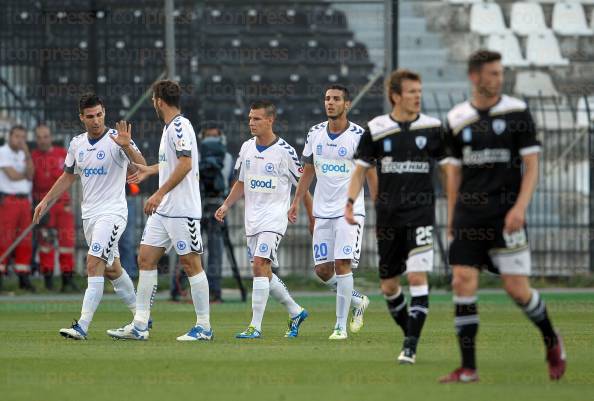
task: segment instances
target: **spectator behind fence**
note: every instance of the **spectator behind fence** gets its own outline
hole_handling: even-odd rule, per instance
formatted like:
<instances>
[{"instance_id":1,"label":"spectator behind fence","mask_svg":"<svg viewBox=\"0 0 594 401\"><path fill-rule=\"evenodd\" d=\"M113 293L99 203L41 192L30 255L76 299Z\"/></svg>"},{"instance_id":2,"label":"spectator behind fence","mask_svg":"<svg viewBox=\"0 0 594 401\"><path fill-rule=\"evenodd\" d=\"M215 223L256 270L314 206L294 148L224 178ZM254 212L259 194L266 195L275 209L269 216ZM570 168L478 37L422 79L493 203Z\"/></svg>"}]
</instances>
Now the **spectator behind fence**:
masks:
<instances>
[{"instance_id":1,"label":"spectator behind fence","mask_svg":"<svg viewBox=\"0 0 594 401\"><path fill-rule=\"evenodd\" d=\"M211 302L222 302L221 290L222 264L224 249L223 226L214 219L214 213L228 194L229 186L233 171L233 157L227 152L226 139L222 130L216 127L207 127L200 132L200 160L199 167L200 173L201 193L204 198L203 220L208 240L207 247L207 274L210 287Z\"/></svg>"},{"instance_id":2,"label":"spectator behind fence","mask_svg":"<svg viewBox=\"0 0 594 401\"><path fill-rule=\"evenodd\" d=\"M7 143L0 148L0 210L0 255L4 254L22 232L29 226L31 219L31 182L34 172L34 167L26 141L26 130L23 126L17 125L10 129ZM32 236L29 232L14 250L14 269L19 278L19 287L34 292L34 288L30 281L32 246ZM0 277L5 274L10 256L0 260Z\"/></svg>"},{"instance_id":3,"label":"spectator behind fence","mask_svg":"<svg viewBox=\"0 0 594 401\"><path fill-rule=\"evenodd\" d=\"M73 280L75 233L75 228L70 196L66 190L42 220L36 231L36 237L39 253L40 272L44 277L45 285L48 290L53 290L53 275L55 267L55 251L57 240L59 255L59 265L62 276L62 284L61 291L65 293L69 289L79 291ZM35 167L35 173L33 177L33 201L37 204L47 193L54 183L62 174L67 149L52 144L52 134L49 127L44 124L40 124L35 129L37 148L30 153Z\"/></svg>"}]
</instances>

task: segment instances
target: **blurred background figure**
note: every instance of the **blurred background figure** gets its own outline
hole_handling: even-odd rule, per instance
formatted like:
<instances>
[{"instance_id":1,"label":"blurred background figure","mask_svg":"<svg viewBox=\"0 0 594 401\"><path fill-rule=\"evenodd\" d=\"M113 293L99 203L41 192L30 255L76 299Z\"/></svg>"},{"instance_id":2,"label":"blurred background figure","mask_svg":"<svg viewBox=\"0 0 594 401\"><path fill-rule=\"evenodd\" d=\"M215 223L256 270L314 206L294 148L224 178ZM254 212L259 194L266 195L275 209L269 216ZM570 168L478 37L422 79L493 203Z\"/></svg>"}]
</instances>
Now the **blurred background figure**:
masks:
<instances>
[{"instance_id":1,"label":"blurred background figure","mask_svg":"<svg viewBox=\"0 0 594 401\"><path fill-rule=\"evenodd\" d=\"M200 135L200 161L199 166L200 172L201 194L203 201L203 213L202 226L207 238L207 257L206 270L210 288L211 302L222 302L221 287L222 268L224 248L224 232L226 223L220 224L214 218L214 213L228 194L233 172L233 158L227 150L226 143L226 138L222 130L215 126L210 126L203 129Z\"/></svg>"},{"instance_id":2,"label":"blurred background figure","mask_svg":"<svg viewBox=\"0 0 594 401\"><path fill-rule=\"evenodd\" d=\"M121 237L118 244L120 255L120 262L130 277L134 279L138 277L137 254L138 241L137 230L137 213L136 198L140 193L140 187L136 184L126 184L126 196L128 211L128 216L126 228Z\"/></svg>"},{"instance_id":3,"label":"blurred background figure","mask_svg":"<svg viewBox=\"0 0 594 401\"><path fill-rule=\"evenodd\" d=\"M37 250L39 251L39 259L40 273L43 275L46 289L53 290L53 279L56 257L56 248L60 257L58 258L62 279L61 291L65 292L69 290L79 291L73 280L75 233L74 217L72 210L70 194L67 190L41 221L36 231ZM62 173L67 150L60 146L55 146L52 142L52 134L50 128L44 124L36 126L35 133L37 148L30 153L36 170L33 176L33 201L37 204L46 194Z\"/></svg>"},{"instance_id":4,"label":"blurred background figure","mask_svg":"<svg viewBox=\"0 0 594 401\"><path fill-rule=\"evenodd\" d=\"M31 182L34 172L34 167L26 141L26 129L20 125L15 125L10 129L6 145L0 146L0 211L0 255L4 254L17 238L31 223ZM32 236L30 232L14 249L14 270L19 278L19 287L35 293L35 288L30 282L32 251ZM8 262L10 255L0 261L0 277L6 273Z\"/></svg>"}]
</instances>

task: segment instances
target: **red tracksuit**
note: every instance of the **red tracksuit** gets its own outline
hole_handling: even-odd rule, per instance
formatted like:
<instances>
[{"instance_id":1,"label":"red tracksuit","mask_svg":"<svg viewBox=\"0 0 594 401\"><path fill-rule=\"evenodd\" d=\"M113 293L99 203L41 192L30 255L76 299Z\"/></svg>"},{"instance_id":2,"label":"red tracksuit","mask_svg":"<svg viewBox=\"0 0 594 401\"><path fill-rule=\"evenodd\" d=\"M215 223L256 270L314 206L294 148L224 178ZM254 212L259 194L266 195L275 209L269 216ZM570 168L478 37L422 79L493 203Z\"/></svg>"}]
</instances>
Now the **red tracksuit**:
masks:
<instances>
[{"instance_id":1,"label":"red tracksuit","mask_svg":"<svg viewBox=\"0 0 594 401\"><path fill-rule=\"evenodd\" d=\"M65 192L48 213L40 227L39 244L40 267L43 274L54 271L55 255L55 249L51 239L51 229L57 232L59 248L59 262L62 273L72 272L74 265L73 255L75 242L75 234L74 217L71 209L69 193ZM31 155L35 168L35 172L33 180L33 197L36 203L40 202L62 173L67 150L61 147L52 146L46 153L37 149L32 151Z\"/></svg>"},{"instance_id":2,"label":"red tracksuit","mask_svg":"<svg viewBox=\"0 0 594 401\"><path fill-rule=\"evenodd\" d=\"M30 183L26 179L11 181L2 169L6 167L14 168L18 173L23 173L26 167L25 154L21 151L14 151L6 144L0 147L0 255L4 253L14 241L30 224L32 219L30 196ZM18 245L14 250L14 268L17 274L25 274L30 272L30 267L32 247L32 237L30 232ZM0 275L6 271L7 260L0 260Z\"/></svg>"}]
</instances>

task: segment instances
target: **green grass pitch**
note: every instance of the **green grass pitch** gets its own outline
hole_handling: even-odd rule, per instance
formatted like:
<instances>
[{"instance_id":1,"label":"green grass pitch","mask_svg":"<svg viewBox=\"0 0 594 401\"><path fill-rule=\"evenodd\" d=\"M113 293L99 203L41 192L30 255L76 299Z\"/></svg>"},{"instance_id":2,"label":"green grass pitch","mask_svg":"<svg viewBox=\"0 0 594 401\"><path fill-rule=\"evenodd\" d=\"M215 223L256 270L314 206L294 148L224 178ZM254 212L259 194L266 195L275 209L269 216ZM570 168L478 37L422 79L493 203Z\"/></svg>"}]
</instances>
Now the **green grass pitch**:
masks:
<instances>
[{"instance_id":1,"label":"green grass pitch","mask_svg":"<svg viewBox=\"0 0 594 401\"><path fill-rule=\"evenodd\" d=\"M95 316L88 341L63 340L58 334L58 329L66 326L79 314L80 302L19 302L18 298L0 303L0 400L19 400L293 400L337 401L356 400L539 400L594 400L594 293L549 293L544 295L554 322L564 335L568 354L568 372L561 382L551 384L547 375L542 342L536 329L503 294L481 294L479 307L481 322L478 340L478 360L481 383L466 385L438 385L436 379L457 366L459 361L453 326L451 295L434 295L431 299L431 308L415 366L398 366L395 361L403 337L388 315L383 299L375 296L367 313L365 326L360 334L350 336L346 342L332 343L327 340L334 322L334 298L321 296L297 298L310 312L310 318L303 324L300 337L292 340L283 338L287 315L277 303L270 299L263 327L264 339L252 341L235 340L234 334L246 327L251 315L250 304L226 303L210 308L216 339L211 343L177 343L174 339L192 325L194 317L192 305L157 301L153 313L155 324L148 342L114 341L105 334L106 329L116 327L130 320L130 314L121 303L114 301L103 302Z\"/></svg>"}]
</instances>

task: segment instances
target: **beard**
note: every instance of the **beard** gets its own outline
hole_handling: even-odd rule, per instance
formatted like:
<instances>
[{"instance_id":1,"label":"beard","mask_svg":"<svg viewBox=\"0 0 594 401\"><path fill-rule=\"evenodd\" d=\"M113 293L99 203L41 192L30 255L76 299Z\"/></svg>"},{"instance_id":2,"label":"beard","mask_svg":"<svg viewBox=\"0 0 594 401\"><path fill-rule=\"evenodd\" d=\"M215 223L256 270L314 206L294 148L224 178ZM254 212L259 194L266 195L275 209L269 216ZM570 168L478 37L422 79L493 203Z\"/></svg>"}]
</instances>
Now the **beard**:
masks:
<instances>
[{"instance_id":1,"label":"beard","mask_svg":"<svg viewBox=\"0 0 594 401\"><path fill-rule=\"evenodd\" d=\"M156 116L157 114L158 119L163 120L162 112L155 106L154 108L155 110Z\"/></svg>"}]
</instances>

